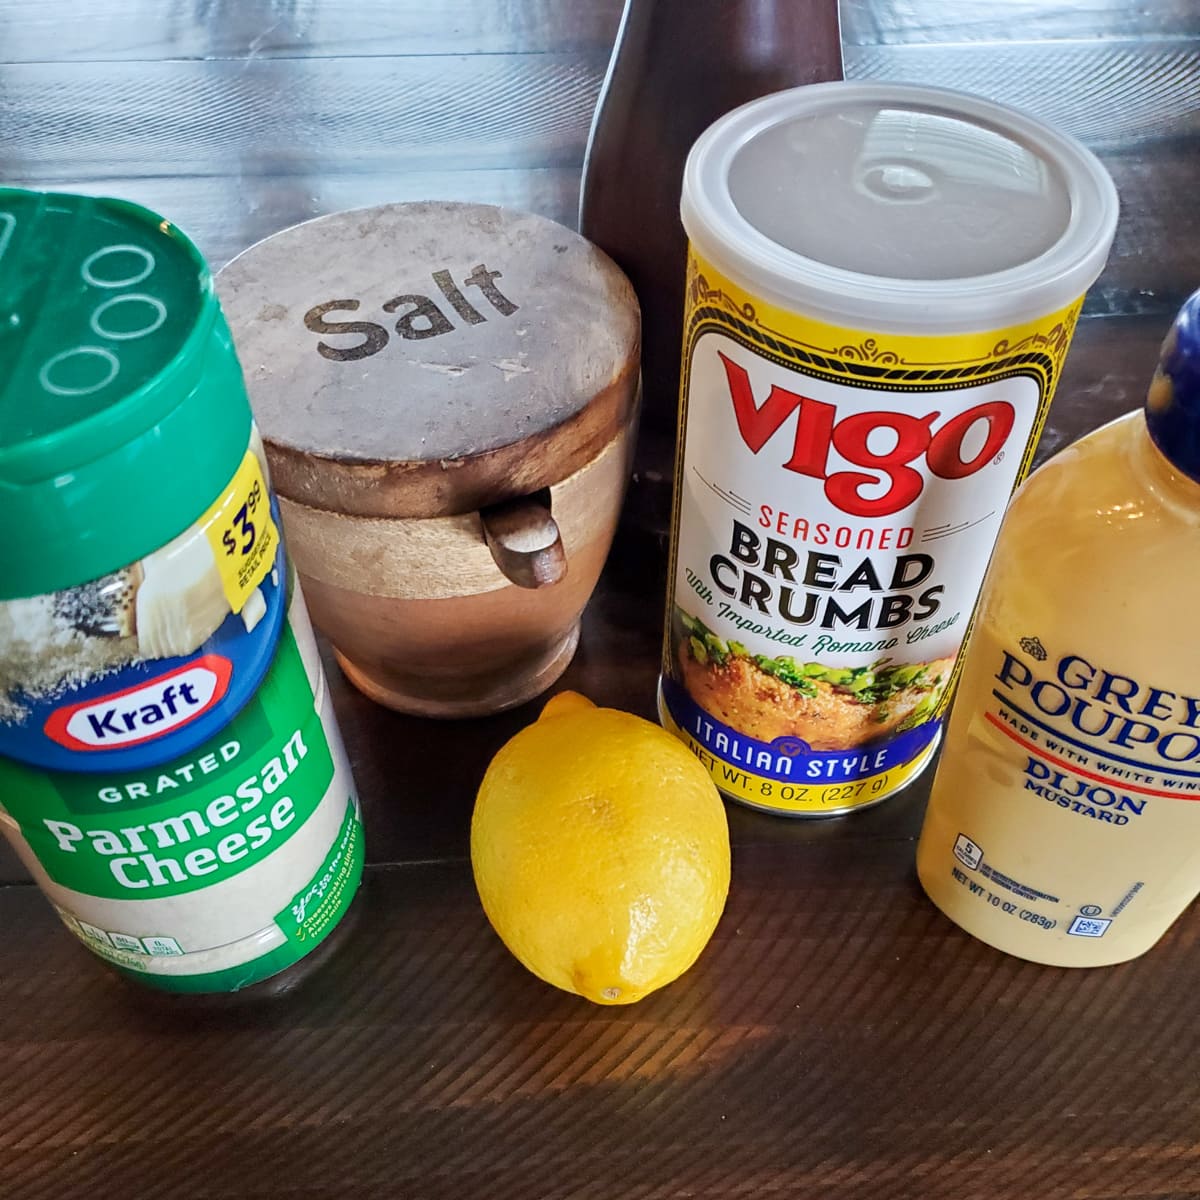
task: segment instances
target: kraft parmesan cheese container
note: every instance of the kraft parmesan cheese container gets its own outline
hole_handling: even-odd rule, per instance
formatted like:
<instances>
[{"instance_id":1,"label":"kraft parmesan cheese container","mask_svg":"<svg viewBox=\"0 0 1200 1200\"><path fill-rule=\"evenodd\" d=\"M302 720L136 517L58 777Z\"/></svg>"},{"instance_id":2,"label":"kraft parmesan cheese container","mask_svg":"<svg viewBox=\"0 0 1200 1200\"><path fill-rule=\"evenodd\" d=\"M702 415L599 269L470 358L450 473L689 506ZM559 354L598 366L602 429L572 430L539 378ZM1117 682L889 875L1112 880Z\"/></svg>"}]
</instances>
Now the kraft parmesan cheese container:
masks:
<instances>
[{"instance_id":1,"label":"kraft parmesan cheese container","mask_svg":"<svg viewBox=\"0 0 1200 1200\"><path fill-rule=\"evenodd\" d=\"M687 161L680 212L690 240L667 623L659 702L663 723L687 742L728 797L773 812L812 817L839 813L881 800L915 779L935 751L983 576L1009 495L1027 471L1086 291L1102 269L1114 235L1118 205L1114 185L1094 156L1072 139L1017 111L952 91L888 84L829 83L780 93L736 109L701 136Z\"/></svg>"},{"instance_id":2,"label":"kraft parmesan cheese container","mask_svg":"<svg viewBox=\"0 0 1200 1200\"><path fill-rule=\"evenodd\" d=\"M363 846L359 809L305 608L280 537L277 510L234 349L202 257L180 232L156 214L124 202L0 189L0 705L0 825L69 929L104 960L152 985L179 992L230 991L276 974L301 959L333 929L349 905L362 874Z\"/></svg>"}]
</instances>

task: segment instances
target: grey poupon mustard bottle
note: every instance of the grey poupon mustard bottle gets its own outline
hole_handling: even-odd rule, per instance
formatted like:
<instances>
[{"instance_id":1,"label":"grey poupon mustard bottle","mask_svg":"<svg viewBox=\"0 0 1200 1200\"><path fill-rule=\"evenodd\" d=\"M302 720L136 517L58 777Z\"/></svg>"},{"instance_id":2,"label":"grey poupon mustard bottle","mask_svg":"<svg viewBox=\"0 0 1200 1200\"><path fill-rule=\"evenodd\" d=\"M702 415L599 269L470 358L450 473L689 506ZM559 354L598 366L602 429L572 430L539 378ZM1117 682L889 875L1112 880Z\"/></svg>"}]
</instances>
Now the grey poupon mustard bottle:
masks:
<instances>
[{"instance_id":1,"label":"grey poupon mustard bottle","mask_svg":"<svg viewBox=\"0 0 1200 1200\"><path fill-rule=\"evenodd\" d=\"M302 598L284 550L260 438L253 425L240 368L205 265L196 248L166 220L130 203L0 188L0 825L65 923L93 951L131 976L173 991L231 991L287 969L322 941L347 909L362 875L363 845L359 808Z\"/></svg>"},{"instance_id":2,"label":"grey poupon mustard bottle","mask_svg":"<svg viewBox=\"0 0 1200 1200\"><path fill-rule=\"evenodd\" d=\"M1011 954L1055 966L1097 967L1129 960L1152 947L1200 892L1200 643L1196 639L1197 551L1200 546L1200 291L1184 304L1165 341L1143 406L1096 430L1050 459L1019 489L1005 518L988 575L918 848L917 869L923 888L942 911L975 937ZM1195 925L1181 932L1180 949L1189 948Z\"/></svg>"}]
</instances>

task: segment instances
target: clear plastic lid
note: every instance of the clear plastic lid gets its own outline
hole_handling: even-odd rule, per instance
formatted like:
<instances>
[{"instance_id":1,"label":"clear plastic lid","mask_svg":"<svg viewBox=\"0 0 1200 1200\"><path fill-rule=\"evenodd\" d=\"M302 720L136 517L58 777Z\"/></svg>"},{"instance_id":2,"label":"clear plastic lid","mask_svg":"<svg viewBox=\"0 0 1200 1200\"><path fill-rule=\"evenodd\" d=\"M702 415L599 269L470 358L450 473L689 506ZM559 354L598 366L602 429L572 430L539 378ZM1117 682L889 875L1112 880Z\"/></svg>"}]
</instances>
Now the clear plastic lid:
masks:
<instances>
[{"instance_id":1,"label":"clear plastic lid","mask_svg":"<svg viewBox=\"0 0 1200 1200\"><path fill-rule=\"evenodd\" d=\"M681 211L684 227L702 255L749 290L834 322L913 334L1000 328L1062 308L1084 293L1102 270L1115 232L1118 202L1114 185L1099 161L1077 141L1023 113L968 94L907 85L836 82L795 89L749 103L716 122L697 141L686 164Z\"/></svg>"}]
</instances>

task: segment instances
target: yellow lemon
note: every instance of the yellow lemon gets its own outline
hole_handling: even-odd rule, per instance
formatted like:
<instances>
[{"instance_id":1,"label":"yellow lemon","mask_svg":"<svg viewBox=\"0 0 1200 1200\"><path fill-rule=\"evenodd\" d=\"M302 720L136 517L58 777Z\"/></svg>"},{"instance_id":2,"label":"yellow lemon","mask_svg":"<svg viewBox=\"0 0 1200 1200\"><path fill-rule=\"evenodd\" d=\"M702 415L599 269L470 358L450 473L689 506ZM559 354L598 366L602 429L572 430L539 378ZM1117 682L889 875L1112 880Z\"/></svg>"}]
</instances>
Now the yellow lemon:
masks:
<instances>
[{"instance_id":1,"label":"yellow lemon","mask_svg":"<svg viewBox=\"0 0 1200 1200\"><path fill-rule=\"evenodd\" d=\"M602 1004L630 1004L678 977L694 963L714 931L726 899L730 875L729 834L723 802L707 773L681 742L656 725L628 713L598 707L570 691L551 699L536 722L513 737L493 758L478 792L471 829L471 857L476 884L487 916L506 946L528 969L547 982Z\"/></svg>"}]
</instances>

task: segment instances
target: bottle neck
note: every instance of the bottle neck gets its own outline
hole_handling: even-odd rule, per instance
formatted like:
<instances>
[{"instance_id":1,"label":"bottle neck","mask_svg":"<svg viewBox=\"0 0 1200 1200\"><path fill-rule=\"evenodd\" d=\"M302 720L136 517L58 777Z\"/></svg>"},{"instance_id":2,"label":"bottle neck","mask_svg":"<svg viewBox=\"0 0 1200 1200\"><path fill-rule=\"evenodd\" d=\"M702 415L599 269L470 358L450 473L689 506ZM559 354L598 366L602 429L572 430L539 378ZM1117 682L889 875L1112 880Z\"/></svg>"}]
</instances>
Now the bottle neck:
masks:
<instances>
[{"instance_id":1,"label":"bottle neck","mask_svg":"<svg viewBox=\"0 0 1200 1200\"><path fill-rule=\"evenodd\" d=\"M1147 429L1145 420L1141 413L1131 414L1135 428L1132 449L1133 466L1139 481L1165 506L1200 525L1200 484L1176 468L1154 442Z\"/></svg>"}]
</instances>

